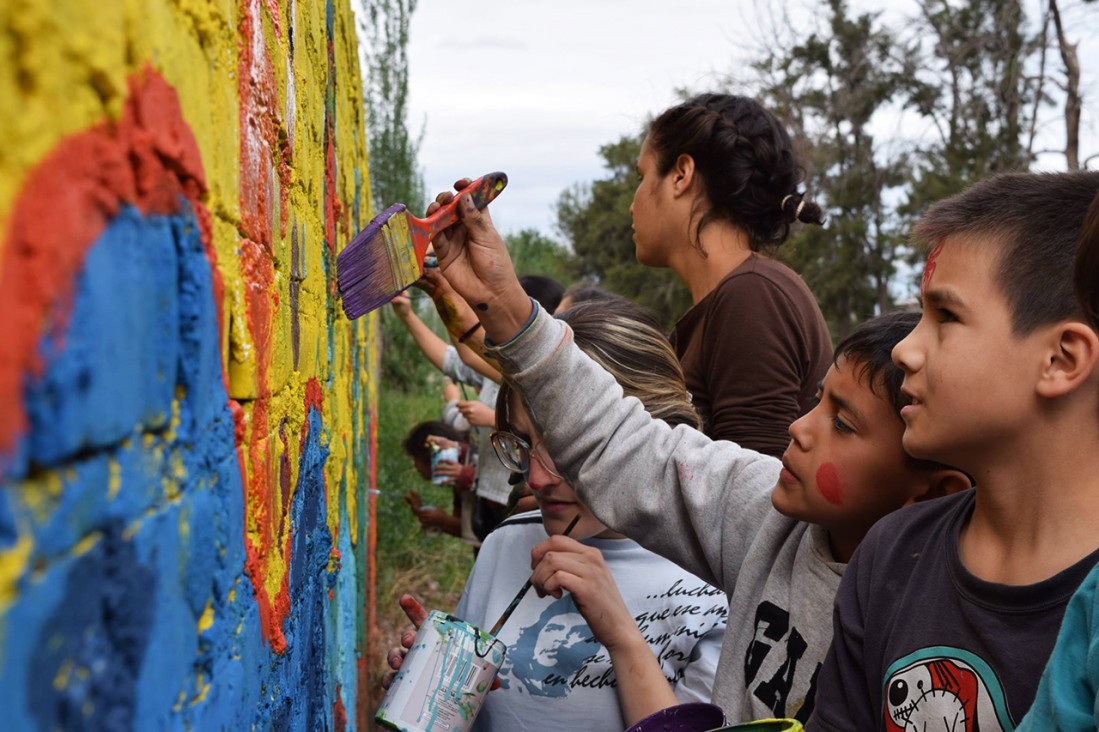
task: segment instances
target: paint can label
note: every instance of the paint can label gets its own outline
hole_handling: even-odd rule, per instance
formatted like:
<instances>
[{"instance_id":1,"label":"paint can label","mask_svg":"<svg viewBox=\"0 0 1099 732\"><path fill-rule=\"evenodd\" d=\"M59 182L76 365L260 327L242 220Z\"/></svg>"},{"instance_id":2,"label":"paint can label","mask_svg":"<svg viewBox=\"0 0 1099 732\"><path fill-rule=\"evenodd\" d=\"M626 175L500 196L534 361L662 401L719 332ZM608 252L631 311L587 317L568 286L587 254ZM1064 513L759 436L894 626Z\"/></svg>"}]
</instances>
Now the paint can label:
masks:
<instances>
[{"instance_id":1,"label":"paint can label","mask_svg":"<svg viewBox=\"0 0 1099 732\"><path fill-rule=\"evenodd\" d=\"M405 732L465 732L470 729L505 655L506 646L491 635L451 615L433 609L421 626L412 645L374 718L385 728Z\"/></svg>"},{"instance_id":2,"label":"paint can label","mask_svg":"<svg viewBox=\"0 0 1099 732\"><path fill-rule=\"evenodd\" d=\"M441 447L433 446L431 453L431 481L433 484L440 485L449 483L451 479L447 476L435 474L437 466L440 461L450 461L456 463L459 461L459 451L457 447Z\"/></svg>"}]
</instances>

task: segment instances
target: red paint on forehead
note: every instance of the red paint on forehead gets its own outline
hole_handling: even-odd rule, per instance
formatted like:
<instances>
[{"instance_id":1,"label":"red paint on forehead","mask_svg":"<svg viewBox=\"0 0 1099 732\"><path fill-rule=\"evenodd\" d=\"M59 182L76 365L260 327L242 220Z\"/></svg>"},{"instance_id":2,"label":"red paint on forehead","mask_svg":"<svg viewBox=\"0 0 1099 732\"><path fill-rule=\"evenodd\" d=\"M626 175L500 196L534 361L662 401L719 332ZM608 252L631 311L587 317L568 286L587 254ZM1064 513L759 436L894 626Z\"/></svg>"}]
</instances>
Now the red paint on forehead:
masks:
<instances>
[{"instance_id":1,"label":"red paint on forehead","mask_svg":"<svg viewBox=\"0 0 1099 732\"><path fill-rule=\"evenodd\" d=\"M943 247L946 236L940 238L929 254L925 269L921 283L921 293L925 291L932 279L935 270L937 266L937 260Z\"/></svg>"},{"instance_id":2,"label":"red paint on forehead","mask_svg":"<svg viewBox=\"0 0 1099 732\"><path fill-rule=\"evenodd\" d=\"M830 463L825 463L821 465L816 474L816 481L818 490L823 497L832 504L839 505L842 503L842 497L841 482L839 478L838 471L834 464Z\"/></svg>"}]
</instances>

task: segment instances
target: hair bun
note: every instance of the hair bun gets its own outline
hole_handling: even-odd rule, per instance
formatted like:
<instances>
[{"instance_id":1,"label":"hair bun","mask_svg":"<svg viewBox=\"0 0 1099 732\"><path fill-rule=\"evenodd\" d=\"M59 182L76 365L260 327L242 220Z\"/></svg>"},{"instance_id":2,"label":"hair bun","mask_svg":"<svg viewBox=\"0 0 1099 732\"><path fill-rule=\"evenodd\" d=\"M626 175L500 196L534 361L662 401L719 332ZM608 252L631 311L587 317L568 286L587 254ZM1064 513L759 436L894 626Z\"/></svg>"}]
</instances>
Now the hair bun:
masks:
<instances>
[{"instance_id":1,"label":"hair bun","mask_svg":"<svg viewBox=\"0 0 1099 732\"><path fill-rule=\"evenodd\" d=\"M780 204L780 208L787 216L789 221L795 221L820 225L824 223L823 213L819 205L804 198L804 192L796 191L785 196Z\"/></svg>"}]
</instances>

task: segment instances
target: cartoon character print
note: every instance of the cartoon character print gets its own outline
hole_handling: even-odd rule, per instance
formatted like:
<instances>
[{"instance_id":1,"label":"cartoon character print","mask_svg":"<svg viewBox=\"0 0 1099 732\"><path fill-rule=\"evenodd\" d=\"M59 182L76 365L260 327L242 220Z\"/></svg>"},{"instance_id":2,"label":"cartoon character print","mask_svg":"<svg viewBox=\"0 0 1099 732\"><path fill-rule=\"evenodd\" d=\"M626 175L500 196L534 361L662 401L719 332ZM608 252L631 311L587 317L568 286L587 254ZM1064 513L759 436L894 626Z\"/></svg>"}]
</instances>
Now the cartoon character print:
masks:
<instances>
[{"instance_id":1,"label":"cartoon character print","mask_svg":"<svg viewBox=\"0 0 1099 732\"><path fill-rule=\"evenodd\" d=\"M883 690L884 729L888 732L1011 732L1014 728L1007 713L1002 686L989 666L967 651L939 647L911 654L893 665L887 675Z\"/></svg>"}]
</instances>

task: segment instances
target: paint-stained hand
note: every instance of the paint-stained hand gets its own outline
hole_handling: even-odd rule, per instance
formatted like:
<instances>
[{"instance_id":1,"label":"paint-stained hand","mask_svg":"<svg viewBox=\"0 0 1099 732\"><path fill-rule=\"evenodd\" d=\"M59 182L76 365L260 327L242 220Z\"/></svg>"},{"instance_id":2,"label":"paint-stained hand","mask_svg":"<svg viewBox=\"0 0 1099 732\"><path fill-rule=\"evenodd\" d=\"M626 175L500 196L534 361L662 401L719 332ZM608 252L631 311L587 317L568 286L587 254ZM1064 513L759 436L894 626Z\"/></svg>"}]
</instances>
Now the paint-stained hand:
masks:
<instances>
[{"instance_id":1,"label":"paint-stained hand","mask_svg":"<svg viewBox=\"0 0 1099 732\"><path fill-rule=\"evenodd\" d=\"M461 476L464 465L458 462L450 460L439 460L434 467L434 475L437 477L446 477L446 484L451 485Z\"/></svg>"},{"instance_id":2,"label":"paint-stained hand","mask_svg":"<svg viewBox=\"0 0 1099 732\"><path fill-rule=\"evenodd\" d=\"M587 621L595 637L610 651L637 641L640 634L601 552L595 548L587 546L569 537L556 535L536 545L532 551L532 585L540 596L551 595L559 599L568 590L579 611Z\"/></svg>"},{"instance_id":3,"label":"paint-stained hand","mask_svg":"<svg viewBox=\"0 0 1099 732\"><path fill-rule=\"evenodd\" d=\"M421 495L417 491L409 490L402 499L410 508L414 513L418 513L423 504Z\"/></svg>"},{"instance_id":4,"label":"paint-stained hand","mask_svg":"<svg viewBox=\"0 0 1099 732\"><path fill-rule=\"evenodd\" d=\"M475 426L490 427L495 428L495 410L482 402L481 401L459 401L458 406L459 411L471 425Z\"/></svg>"},{"instance_id":5,"label":"paint-stained hand","mask_svg":"<svg viewBox=\"0 0 1099 732\"><path fill-rule=\"evenodd\" d=\"M384 689L388 689L392 684L409 650L414 643L416 632L427 618L428 613L421 603L412 595L406 594L399 598L398 602L415 629L402 633L399 646L391 648L387 655L387 663L392 670L383 675L381 683ZM493 679L492 690L499 688L500 684L499 677Z\"/></svg>"},{"instance_id":6,"label":"paint-stained hand","mask_svg":"<svg viewBox=\"0 0 1099 732\"><path fill-rule=\"evenodd\" d=\"M392 671L385 673L382 679L382 687L388 689L392 684L394 679L415 639L415 633L426 619L428 614L426 610L418 600L411 595L405 594L400 597L398 601L399 605L413 625L413 630L402 633L399 646L391 648L387 655L387 662Z\"/></svg>"},{"instance_id":7,"label":"paint-stained hand","mask_svg":"<svg viewBox=\"0 0 1099 732\"><path fill-rule=\"evenodd\" d=\"M446 531L450 529L454 519L453 515L436 506L422 506L416 513L418 519L422 528L426 530L435 529Z\"/></svg>"},{"instance_id":8,"label":"paint-stained hand","mask_svg":"<svg viewBox=\"0 0 1099 732\"><path fill-rule=\"evenodd\" d=\"M459 200L458 211L461 221L438 235L433 242L441 271L454 290L471 305L485 327L486 333L499 343L515 335L526 321L531 311L530 301L519 283L503 240L493 224L487 208L479 211L468 196L461 193L470 181L463 179L454 184ZM429 215L452 200L456 194L444 191L427 209Z\"/></svg>"},{"instance_id":9,"label":"paint-stained hand","mask_svg":"<svg viewBox=\"0 0 1099 732\"><path fill-rule=\"evenodd\" d=\"M398 319L407 323L414 315L411 303L411 296L409 291L405 290L399 294L390 301L394 312Z\"/></svg>"}]
</instances>

